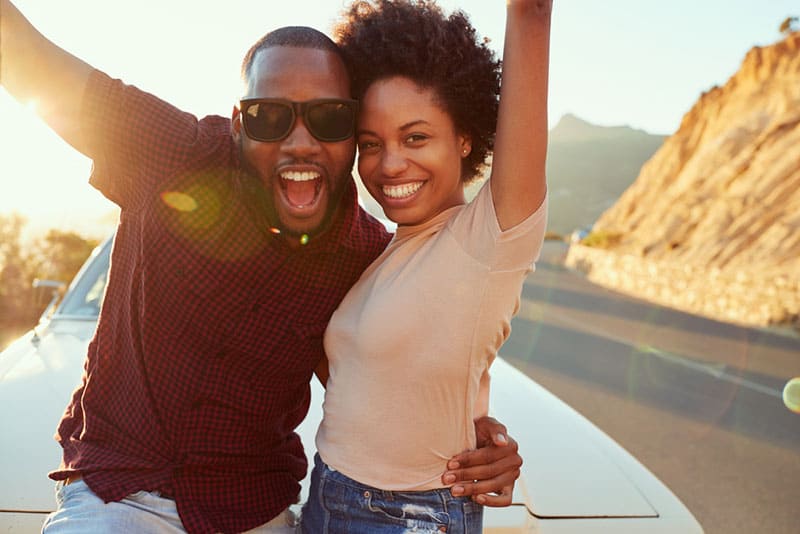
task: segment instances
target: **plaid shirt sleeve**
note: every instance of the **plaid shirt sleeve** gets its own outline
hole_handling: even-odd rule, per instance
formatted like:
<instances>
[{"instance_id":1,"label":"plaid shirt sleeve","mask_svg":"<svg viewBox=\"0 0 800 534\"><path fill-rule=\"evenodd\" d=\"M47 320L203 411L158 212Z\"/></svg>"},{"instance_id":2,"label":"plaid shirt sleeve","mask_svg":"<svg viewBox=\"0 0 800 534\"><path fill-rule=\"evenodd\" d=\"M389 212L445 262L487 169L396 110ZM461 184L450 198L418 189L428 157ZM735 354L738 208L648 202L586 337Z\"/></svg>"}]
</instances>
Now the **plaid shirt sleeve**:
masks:
<instances>
[{"instance_id":1,"label":"plaid shirt sleeve","mask_svg":"<svg viewBox=\"0 0 800 534\"><path fill-rule=\"evenodd\" d=\"M160 182L191 161L202 161L220 147L208 141L229 119L213 116L200 120L191 114L184 112L152 95L113 79L99 71L94 71L90 78L82 106L82 135L88 147L86 155L94 161L90 182L108 198L124 209L138 210Z\"/></svg>"}]
</instances>

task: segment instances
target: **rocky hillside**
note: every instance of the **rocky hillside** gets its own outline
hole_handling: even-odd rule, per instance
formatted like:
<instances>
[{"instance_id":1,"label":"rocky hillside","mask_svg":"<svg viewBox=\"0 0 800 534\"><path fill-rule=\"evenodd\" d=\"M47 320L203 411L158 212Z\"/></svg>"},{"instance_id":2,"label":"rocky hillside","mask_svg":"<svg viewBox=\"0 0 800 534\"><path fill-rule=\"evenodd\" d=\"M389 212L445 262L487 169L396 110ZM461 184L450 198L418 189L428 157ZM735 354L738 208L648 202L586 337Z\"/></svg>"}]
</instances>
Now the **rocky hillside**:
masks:
<instances>
[{"instance_id":1,"label":"rocky hillside","mask_svg":"<svg viewBox=\"0 0 800 534\"><path fill-rule=\"evenodd\" d=\"M715 87L703 94L683 119L680 127L644 166L635 182L594 226L610 253L653 269L676 267L691 275L660 292L670 304L693 311L713 300L719 301L711 315L743 322L797 324L800 320L800 158L800 32L796 32L771 46L753 48L746 56L740 68L723 87ZM597 255L582 257L578 247L571 254L573 263L600 278ZM743 301L727 287L739 280L741 293L758 292L756 301ZM753 306L763 308L757 317L744 318ZM607 285L625 286L618 272L616 282L606 281ZM780 300L780 294L794 294L796 298Z\"/></svg>"},{"instance_id":2,"label":"rocky hillside","mask_svg":"<svg viewBox=\"0 0 800 534\"><path fill-rule=\"evenodd\" d=\"M625 126L605 127L591 124L571 114L563 116L549 134L547 169L549 196L549 213L548 230L565 235L578 228L591 226L603 212L613 205L636 178L642 166L664 142L665 136L655 135Z\"/></svg>"}]
</instances>

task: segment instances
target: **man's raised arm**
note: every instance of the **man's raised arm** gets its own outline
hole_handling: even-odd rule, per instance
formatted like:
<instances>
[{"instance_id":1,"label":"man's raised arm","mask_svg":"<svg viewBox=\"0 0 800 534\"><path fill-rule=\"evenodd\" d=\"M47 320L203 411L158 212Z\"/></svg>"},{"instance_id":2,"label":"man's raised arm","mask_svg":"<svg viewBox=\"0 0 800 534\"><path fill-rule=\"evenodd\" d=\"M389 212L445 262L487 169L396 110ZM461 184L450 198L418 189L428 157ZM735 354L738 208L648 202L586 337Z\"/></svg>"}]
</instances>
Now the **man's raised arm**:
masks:
<instances>
[{"instance_id":1,"label":"man's raised arm","mask_svg":"<svg viewBox=\"0 0 800 534\"><path fill-rule=\"evenodd\" d=\"M83 151L78 120L84 89L92 70L91 66L60 48L46 38L36 29L29 22L9 0L0 0L0 84L16 99L22 103L35 102L37 112L51 128L76 149Z\"/></svg>"}]
</instances>

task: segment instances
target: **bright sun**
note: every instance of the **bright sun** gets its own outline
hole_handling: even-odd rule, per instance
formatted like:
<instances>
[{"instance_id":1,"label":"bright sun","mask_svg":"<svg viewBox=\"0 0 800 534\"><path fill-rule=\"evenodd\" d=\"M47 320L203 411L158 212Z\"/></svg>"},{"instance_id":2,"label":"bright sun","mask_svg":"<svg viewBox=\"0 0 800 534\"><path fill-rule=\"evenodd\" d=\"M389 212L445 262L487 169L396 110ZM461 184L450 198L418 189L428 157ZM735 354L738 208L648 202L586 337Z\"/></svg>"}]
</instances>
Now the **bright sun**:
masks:
<instances>
[{"instance_id":1,"label":"bright sun","mask_svg":"<svg viewBox=\"0 0 800 534\"><path fill-rule=\"evenodd\" d=\"M0 215L16 211L27 218L29 227L36 230L42 230L53 227L81 230L85 223L102 216L113 210L113 205L87 184L91 162L63 141L45 125L36 113L36 103L32 102L22 105L13 100L5 91L0 91L0 181L3 193L0 197Z\"/></svg>"}]
</instances>

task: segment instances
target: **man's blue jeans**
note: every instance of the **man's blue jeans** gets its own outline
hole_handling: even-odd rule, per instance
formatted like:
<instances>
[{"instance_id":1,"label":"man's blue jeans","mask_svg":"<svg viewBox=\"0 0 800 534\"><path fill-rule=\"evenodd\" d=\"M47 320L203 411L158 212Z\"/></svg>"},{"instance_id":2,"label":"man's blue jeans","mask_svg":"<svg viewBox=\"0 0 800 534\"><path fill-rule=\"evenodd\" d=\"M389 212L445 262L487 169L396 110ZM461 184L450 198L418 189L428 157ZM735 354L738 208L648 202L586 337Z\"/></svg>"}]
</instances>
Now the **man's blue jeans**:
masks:
<instances>
[{"instance_id":1,"label":"man's blue jeans","mask_svg":"<svg viewBox=\"0 0 800 534\"><path fill-rule=\"evenodd\" d=\"M60 481L56 485L57 510L48 516L43 526L43 533L48 534L94 534L123 533L150 534L185 534L175 503L172 499L165 498L157 492L141 491L130 495L121 501L106 503L94 494L82 479L67 485ZM248 532L270 534L290 534L296 531L291 513L287 510L271 521Z\"/></svg>"},{"instance_id":2,"label":"man's blue jeans","mask_svg":"<svg viewBox=\"0 0 800 534\"><path fill-rule=\"evenodd\" d=\"M359 534L423 532L446 532L450 534L479 534L482 530L483 507L468 498L452 496L448 488L417 492L401 492L380 490L357 482L330 468L316 454L314 469L312 473L309 499L303 508L301 516L302 532L310 534L342 533Z\"/></svg>"}]
</instances>

